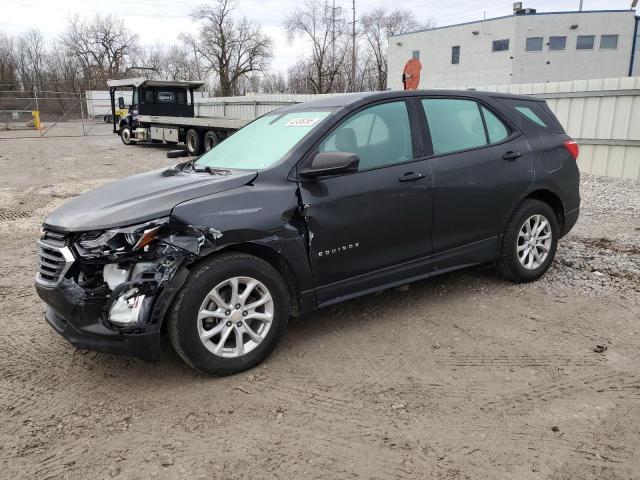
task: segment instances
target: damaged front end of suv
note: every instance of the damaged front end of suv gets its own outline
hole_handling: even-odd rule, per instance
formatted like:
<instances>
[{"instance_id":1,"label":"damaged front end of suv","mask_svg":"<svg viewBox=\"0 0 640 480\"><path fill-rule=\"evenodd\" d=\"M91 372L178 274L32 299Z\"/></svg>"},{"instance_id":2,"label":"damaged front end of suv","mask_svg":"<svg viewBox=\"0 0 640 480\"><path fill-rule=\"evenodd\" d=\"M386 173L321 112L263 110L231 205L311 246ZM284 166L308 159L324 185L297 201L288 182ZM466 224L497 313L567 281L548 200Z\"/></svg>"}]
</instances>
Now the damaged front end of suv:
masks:
<instances>
[{"instance_id":1,"label":"damaged front end of suv","mask_svg":"<svg viewBox=\"0 0 640 480\"><path fill-rule=\"evenodd\" d=\"M56 231L45 227L38 242L36 287L39 295L48 305L46 319L55 330L79 348L132 356L155 362L160 356L160 330L162 321L176 294L188 276L187 265L213 249L221 234L218 230L177 224L169 216L131 226L78 233Z\"/></svg>"}]
</instances>

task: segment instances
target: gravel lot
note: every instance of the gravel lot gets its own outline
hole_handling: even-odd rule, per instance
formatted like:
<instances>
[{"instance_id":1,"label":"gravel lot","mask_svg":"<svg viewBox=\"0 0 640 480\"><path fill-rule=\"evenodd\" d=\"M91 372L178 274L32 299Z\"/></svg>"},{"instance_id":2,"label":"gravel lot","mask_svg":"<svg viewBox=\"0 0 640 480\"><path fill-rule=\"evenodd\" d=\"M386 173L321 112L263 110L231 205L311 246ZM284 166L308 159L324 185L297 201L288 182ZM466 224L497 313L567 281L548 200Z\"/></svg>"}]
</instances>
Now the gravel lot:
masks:
<instances>
[{"instance_id":1,"label":"gravel lot","mask_svg":"<svg viewBox=\"0 0 640 480\"><path fill-rule=\"evenodd\" d=\"M245 374L219 379L198 375L183 364L166 343L166 359L156 364L74 349L43 322L44 307L34 292L35 242L43 216L72 196L110 180L171 163L162 147L124 147L105 125L94 126L90 137L63 137L78 127L61 125L58 138L15 139L16 132L0 132L0 273L0 478L119 478L123 479L290 478L615 479L640 478L640 184L584 175L582 187L583 209L578 225L561 243L555 263L544 279L531 285L512 285L498 278L491 266L482 266L341 304L293 322L284 341L265 364ZM604 353L594 353L594 346L604 343L609 347Z\"/></svg>"}]
</instances>

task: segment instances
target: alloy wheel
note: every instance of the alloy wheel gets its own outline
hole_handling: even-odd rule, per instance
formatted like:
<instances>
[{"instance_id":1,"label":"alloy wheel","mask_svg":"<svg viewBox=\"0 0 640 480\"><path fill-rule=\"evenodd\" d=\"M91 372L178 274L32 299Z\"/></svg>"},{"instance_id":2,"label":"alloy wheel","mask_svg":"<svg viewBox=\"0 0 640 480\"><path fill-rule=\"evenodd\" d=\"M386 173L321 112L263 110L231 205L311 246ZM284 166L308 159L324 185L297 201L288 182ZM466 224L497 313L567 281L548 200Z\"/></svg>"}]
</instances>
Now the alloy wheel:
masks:
<instances>
[{"instance_id":1,"label":"alloy wheel","mask_svg":"<svg viewBox=\"0 0 640 480\"><path fill-rule=\"evenodd\" d=\"M525 268L529 270L534 270L540 267L544 263L548 256L552 245L552 231L550 223L547 218L542 215L537 214L530 217L523 223L518 233L516 249L517 254L520 264Z\"/></svg>"},{"instance_id":2,"label":"alloy wheel","mask_svg":"<svg viewBox=\"0 0 640 480\"><path fill-rule=\"evenodd\" d=\"M205 347L215 355L228 358L236 358L248 353L257 347L266 337L270 329L274 313L274 303L270 292L262 282L250 277L233 277L220 283L209 292L200 306L197 325L199 337Z\"/></svg>"}]
</instances>

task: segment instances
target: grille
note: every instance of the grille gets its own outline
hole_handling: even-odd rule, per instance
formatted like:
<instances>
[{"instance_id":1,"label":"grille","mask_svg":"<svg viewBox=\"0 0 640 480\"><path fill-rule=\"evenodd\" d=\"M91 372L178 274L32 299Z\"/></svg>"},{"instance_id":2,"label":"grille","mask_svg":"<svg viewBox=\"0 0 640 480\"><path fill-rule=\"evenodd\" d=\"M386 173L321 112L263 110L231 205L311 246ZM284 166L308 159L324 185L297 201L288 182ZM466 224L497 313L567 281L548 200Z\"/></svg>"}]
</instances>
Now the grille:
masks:
<instances>
[{"instance_id":1,"label":"grille","mask_svg":"<svg viewBox=\"0 0 640 480\"><path fill-rule=\"evenodd\" d=\"M65 235L55 232L49 231L45 231L42 239L38 240L37 263L37 271L36 282L47 287L54 287L58 285L74 262L74 258L70 249L66 246Z\"/></svg>"}]
</instances>

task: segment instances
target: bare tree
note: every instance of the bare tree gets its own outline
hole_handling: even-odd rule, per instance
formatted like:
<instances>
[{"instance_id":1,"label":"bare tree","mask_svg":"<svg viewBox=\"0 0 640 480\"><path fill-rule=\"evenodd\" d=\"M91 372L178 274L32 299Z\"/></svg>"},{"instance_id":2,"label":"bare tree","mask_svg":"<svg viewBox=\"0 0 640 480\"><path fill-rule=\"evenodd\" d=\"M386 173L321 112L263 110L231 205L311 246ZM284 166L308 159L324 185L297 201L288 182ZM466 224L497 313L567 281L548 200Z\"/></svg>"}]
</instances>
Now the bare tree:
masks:
<instances>
[{"instance_id":1,"label":"bare tree","mask_svg":"<svg viewBox=\"0 0 640 480\"><path fill-rule=\"evenodd\" d=\"M69 20L66 29L61 37L61 41L70 56L74 57L84 69L83 75L87 87L103 86L108 78L117 78L140 66L134 64L136 56L140 51L137 35L130 32L126 27L122 19L114 15L101 16L97 15L91 20L83 19L76 15Z\"/></svg>"},{"instance_id":2,"label":"bare tree","mask_svg":"<svg viewBox=\"0 0 640 480\"><path fill-rule=\"evenodd\" d=\"M194 48L204 61L205 72L212 71L218 76L219 84L219 94L224 96L231 95L237 89L239 80L247 74L264 71L267 67L271 59L272 40L266 35L262 33L260 25L251 22L245 18L237 20L232 16L234 4L232 0L215 0L213 5L203 5L196 8L192 13L192 18L202 23L198 38L181 35L184 43Z\"/></svg>"},{"instance_id":3,"label":"bare tree","mask_svg":"<svg viewBox=\"0 0 640 480\"><path fill-rule=\"evenodd\" d=\"M44 87L45 51L44 39L41 33L38 29L29 29L18 37L17 50L18 48L21 75L25 88L31 89L36 87L42 90Z\"/></svg>"},{"instance_id":4,"label":"bare tree","mask_svg":"<svg viewBox=\"0 0 640 480\"><path fill-rule=\"evenodd\" d=\"M285 18L284 27L287 32L289 43L299 36L311 42L312 50L310 64L303 69L315 93L325 93L333 91L336 80L341 71L348 49L345 43L345 23L340 10L329 5L327 0L307 0L302 7L296 9Z\"/></svg>"},{"instance_id":5,"label":"bare tree","mask_svg":"<svg viewBox=\"0 0 640 480\"><path fill-rule=\"evenodd\" d=\"M286 83L282 73L265 73L262 79L262 83L261 87L263 92L268 93L284 93L286 90Z\"/></svg>"},{"instance_id":6,"label":"bare tree","mask_svg":"<svg viewBox=\"0 0 640 480\"><path fill-rule=\"evenodd\" d=\"M0 90L14 90L18 88L18 69L16 48L14 39L0 32Z\"/></svg>"},{"instance_id":7,"label":"bare tree","mask_svg":"<svg viewBox=\"0 0 640 480\"><path fill-rule=\"evenodd\" d=\"M82 82L82 68L75 57L68 55L60 40L53 40L46 52L46 83L49 90L68 92L75 92L80 90Z\"/></svg>"},{"instance_id":8,"label":"bare tree","mask_svg":"<svg viewBox=\"0 0 640 480\"><path fill-rule=\"evenodd\" d=\"M412 11L401 9L396 9L390 12L384 7L380 7L360 17L361 27L368 46L375 63L377 79L376 89L381 90L386 90L388 70L387 55L388 37L410 31L421 29L429 29L435 27L435 20L429 19L422 23L418 22Z\"/></svg>"}]
</instances>

